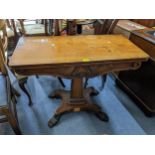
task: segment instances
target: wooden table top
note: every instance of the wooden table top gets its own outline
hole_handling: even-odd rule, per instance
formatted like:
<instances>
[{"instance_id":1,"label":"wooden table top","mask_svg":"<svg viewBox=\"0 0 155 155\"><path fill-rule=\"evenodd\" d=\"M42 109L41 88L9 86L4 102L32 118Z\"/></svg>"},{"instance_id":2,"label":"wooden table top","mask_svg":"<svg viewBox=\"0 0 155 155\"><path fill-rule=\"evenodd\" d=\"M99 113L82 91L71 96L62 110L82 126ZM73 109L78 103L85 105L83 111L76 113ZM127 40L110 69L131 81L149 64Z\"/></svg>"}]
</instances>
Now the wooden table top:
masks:
<instances>
[{"instance_id":1,"label":"wooden table top","mask_svg":"<svg viewBox=\"0 0 155 155\"><path fill-rule=\"evenodd\" d=\"M145 53L139 48L130 41L121 35L91 35L87 36L57 36L51 37L53 36L29 37L24 37L20 39L12 57L10 59L9 65L13 67L14 66L36 65L53 64L79 63L94 62L110 61L131 60L147 60L149 56Z\"/></svg>"}]
</instances>

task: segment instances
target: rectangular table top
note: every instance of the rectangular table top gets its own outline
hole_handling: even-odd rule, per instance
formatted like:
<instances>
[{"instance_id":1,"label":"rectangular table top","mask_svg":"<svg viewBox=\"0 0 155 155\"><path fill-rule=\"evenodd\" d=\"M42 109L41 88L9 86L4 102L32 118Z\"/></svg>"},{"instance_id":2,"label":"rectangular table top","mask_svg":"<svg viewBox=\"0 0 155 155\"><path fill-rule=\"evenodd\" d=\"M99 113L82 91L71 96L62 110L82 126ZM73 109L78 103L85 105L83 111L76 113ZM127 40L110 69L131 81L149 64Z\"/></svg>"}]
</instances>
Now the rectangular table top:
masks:
<instances>
[{"instance_id":1,"label":"rectangular table top","mask_svg":"<svg viewBox=\"0 0 155 155\"><path fill-rule=\"evenodd\" d=\"M10 57L9 65L13 67L14 66L37 65L54 64L75 63L79 63L108 61L131 60L146 60L149 56L139 48L130 41L121 35L90 35L86 36L51 36L29 37L24 37L20 39L14 52L11 58Z\"/></svg>"}]
</instances>

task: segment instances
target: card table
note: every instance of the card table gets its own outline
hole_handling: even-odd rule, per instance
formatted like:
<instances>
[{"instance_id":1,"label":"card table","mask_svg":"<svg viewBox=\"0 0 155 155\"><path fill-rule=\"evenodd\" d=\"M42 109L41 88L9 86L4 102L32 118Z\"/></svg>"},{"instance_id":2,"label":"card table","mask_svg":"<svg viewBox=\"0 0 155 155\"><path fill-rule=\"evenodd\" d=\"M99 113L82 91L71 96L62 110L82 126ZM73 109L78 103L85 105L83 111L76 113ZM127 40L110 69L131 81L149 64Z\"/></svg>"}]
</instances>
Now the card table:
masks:
<instances>
[{"instance_id":1,"label":"card table","mask_svg":"<svg viewBox=\"0 0 155 155\"><path fill-rule=\"evenodd\" d=\"M108 117L106 113L102 112L101 108L96 104L92 102L90 95L99 93L92 87L84 89L83 86L83 78L93 77L106 74L110 72L123 70L136 69L140 67L142 61L148 61L149 56L126 38L121 35L92 35L84 36L57 36L25 37L20 39L16 48L11 58L10 57L9 65L16 73L24 75L50 75L63 77L72 79L71 91L57 90L50 96L55 97L62 97L62 103L56 111L53 117L48 122L49 127L53 127L59 120L62 115L67 112L90 111L94 113L97 117L103 121L108 121Z\"/></svg>"}]
</instances>

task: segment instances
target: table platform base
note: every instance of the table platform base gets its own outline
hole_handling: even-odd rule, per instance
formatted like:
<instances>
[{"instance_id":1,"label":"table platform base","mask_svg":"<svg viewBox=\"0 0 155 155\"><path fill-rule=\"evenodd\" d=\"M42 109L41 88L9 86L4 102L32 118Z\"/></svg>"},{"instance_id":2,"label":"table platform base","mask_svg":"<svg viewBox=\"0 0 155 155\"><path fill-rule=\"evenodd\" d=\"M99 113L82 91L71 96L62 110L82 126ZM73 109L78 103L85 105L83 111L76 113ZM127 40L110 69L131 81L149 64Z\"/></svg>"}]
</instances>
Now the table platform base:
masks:
<instances>
[{"instance_id":1,"label":"table platform base","mask_svg":"<svg viewBox=\"0 0 155 155\"><path fill-rule=\"evenodd\" d=\"M56 98L60 97L62 100L62 102L60 106L56 111L53 117L49 120L48 125L50 127L52 127L56 125L60 119L62 115L69 112L73 112L86 111L93 112L100 120L104 121L108 121L109 119L106 113L102 112L100 107L96 104L93 103L90 96L98 94L98 92L92 87L90 87L83 90L83 97L79 98L72 98L71 95L70 91L61 90L57 90L49 97Z\"/></svg>"}]
</instances>

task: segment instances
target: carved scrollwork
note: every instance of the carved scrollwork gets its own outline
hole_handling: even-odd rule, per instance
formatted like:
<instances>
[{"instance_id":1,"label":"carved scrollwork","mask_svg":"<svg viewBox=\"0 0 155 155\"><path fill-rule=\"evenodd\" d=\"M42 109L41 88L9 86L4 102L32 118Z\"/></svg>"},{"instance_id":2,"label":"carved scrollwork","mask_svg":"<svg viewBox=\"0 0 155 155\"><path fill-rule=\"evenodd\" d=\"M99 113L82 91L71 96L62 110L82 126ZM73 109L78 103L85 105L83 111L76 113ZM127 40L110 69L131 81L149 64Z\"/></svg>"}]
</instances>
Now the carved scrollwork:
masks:
<instances>
[{"instance_id":1,"label":"carved scrollwork","mask_svg":"<svg viewBox=\"0 0 155 155\"><path fill-rule=\"evenodd\" d=\"M141 62L135 62L132 64L133 68L133 69L137 69L141 66Z\"/></svg>"},{"instance_id":2,"label":"carved scrollwork","mask_svg":"<svg viewBox=\"0 0 155 155\"><path fill-rule=\"evenodd\" d=\"M92 74L92 70L91 66L82 66L78 67L75 67L72 73L70 74L74 77L82 77L91 76Z\"/></svg>"}]
</instances>

